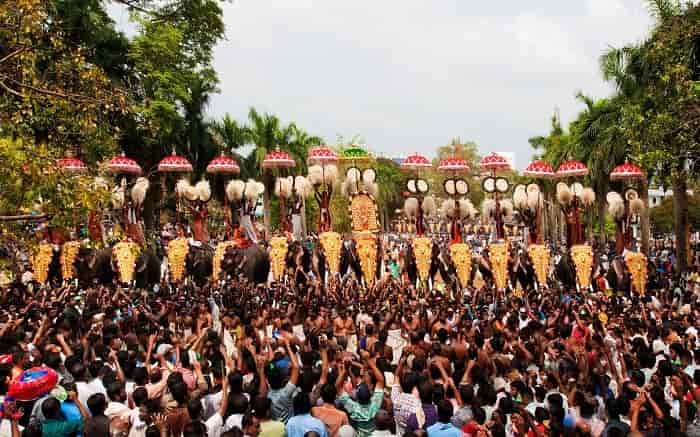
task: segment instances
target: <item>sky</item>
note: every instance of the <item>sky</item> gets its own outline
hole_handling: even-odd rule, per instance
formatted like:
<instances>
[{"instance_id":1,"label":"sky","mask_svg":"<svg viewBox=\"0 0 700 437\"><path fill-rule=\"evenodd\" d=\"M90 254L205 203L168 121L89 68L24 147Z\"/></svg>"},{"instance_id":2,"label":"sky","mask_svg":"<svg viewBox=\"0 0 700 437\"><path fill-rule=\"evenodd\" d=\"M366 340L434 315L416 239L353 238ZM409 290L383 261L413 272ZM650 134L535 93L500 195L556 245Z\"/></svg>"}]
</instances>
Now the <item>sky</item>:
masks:
<instances>
[{"instance_id":1,"label":"sky","mask_svg":"<svg viewBox=\"0 0 700 437\"><path fill-rule=\"evenodd\" d=\"M613 88L602 81L597 60L606 49L641 41L654 23L643 0L509 0L482 2L463 0L234 0L222 3L227 37L216 46L214 64L219 76L221 93L213 97L207 114L214 118L227 114L244 121L250 107L279 116L285 122L293 122L330 144L358 137L372 152L391 157L417 152L433 157L436 148L456 137L477 142L480 153L505 152L512 155L516 167L523 169L534 155L527 139L548 132L553 111L558 110L564 123L571 121L583 106L574 99L577 90L598 98L611 94ZM128 26L128 13L113 8L111 13L121 27Z\"/></svg>"}]
</instances>

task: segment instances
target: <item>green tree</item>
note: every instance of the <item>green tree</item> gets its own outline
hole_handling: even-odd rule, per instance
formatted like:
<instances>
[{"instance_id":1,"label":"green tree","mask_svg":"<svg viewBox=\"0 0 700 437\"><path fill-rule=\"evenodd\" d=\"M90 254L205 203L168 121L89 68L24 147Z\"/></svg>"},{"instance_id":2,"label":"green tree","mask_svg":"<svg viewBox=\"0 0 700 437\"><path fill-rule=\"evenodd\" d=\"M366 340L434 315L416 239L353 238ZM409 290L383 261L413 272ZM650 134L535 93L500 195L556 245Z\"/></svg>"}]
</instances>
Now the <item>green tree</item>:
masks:
<instances>
[{"instance_id":1,"label":"green tree","mask_svg":"<svg viewBox=\"0 0 700 437\"><path fill-rule=\"evenodd\" d=\"M674 203L672 198L666 198L658 205L650 210L650 217L653 228L656 235L662 236L670 234L674 232ZM688 200L689 210L689 222L693 231L700 230L700 196L690 196Z\"/></svg>"},{"instance_id":2,"label":"green tree","mask_svg":"<svg viewBox=\"0 0 700 437\"><path fill-rule=\"evenodd\" d=\"M262 175L262 180L265 185L265 192L263 197L264 219L266 231L270 232L272 223L271 218L271 205L270 201L271 193L274 189L275 176L290 174L299 175L305 174L306 168L306 157L309 147L323 142L320 138L309 135L294 124L283 125L277 116L267 113L261 114L253 108L249 109L249 140L255 146L244 163L251 171L255 171L257 175ZM295 158L296 167L288 170L275 170L263 169L262 164L267 154L277 149L288 152Z\"/></svg>"},{"instance_id":3,"label":"green tree","mask_svg":"<svg viewBox=\"0 0 700 437\"><path fill-rule=\"evenodd\" d=\"M184 116L184 136L187 138L186 151L185 155L193 165L195 179L204 175L207 165L217 154L217 146L215 145L210 132L210 124L204 117L205 110L208 105L211 94L218 91L214 83L205 81L207 79L200 77L196 77L192 81L189 87L189 96L183 108Z\"/></svg>"},{"instance_id":4,"label":"green tree","mask_svg":"<svg viewBox=\"0 0 700 437\"><path fill-rule=\"evenodd\" d=\"M700 91L697 81L699 70L697 42L700 38L700 7L669 0L658 0L651 3L657 22L649 38L641 44L610 50L602 59L604 78L617 86L619 96L624 99L623 114L623 129L633 152L647 169L664 169L670 175L674 205L674 231L677 237L678 267L680 271L686 270L688 258L688 204L687 187L689 178L694 176L696 171L695 163L700 157L700 143L697 133L700 129L700 107L697 103Z\"/></svg>"},{"instance_id":5,"label":"green tree","mask_svg":"<svg viewBox=\"0 0 700 437\"><path fill-rule=\"evenodd\" d=\"M0 4L0 135L2 167L0 171L0 216L32 211L47 214L54 223L69 226L84 219L83 213L97 205L100 195L89 194L94 191L88 178L67 175L55 167L56 159L63 157L67 150L79 151L86 163L93 166L114 150L119 133L112 120L129 112L129 97L111 82L101 67L87 60L82 42L66 41L64 32L67 26L58 14L54 3L36 0L8 0Z\"/></svg>"},{"instance_id":6,"label":"green tree","mask_svg":"<svg viewBox=\"0 0 700 437\"><path fill-rule=\"evenodd\" d=\"M376 179L377 183L380 188L377 201L380 206L380 217L384 229L390 229L391 220L396 209L402 209L404 200L403 193L407 176L393 160L386 158L378 158L373 166L376 172Z\"/></svg>"}]
</instances>

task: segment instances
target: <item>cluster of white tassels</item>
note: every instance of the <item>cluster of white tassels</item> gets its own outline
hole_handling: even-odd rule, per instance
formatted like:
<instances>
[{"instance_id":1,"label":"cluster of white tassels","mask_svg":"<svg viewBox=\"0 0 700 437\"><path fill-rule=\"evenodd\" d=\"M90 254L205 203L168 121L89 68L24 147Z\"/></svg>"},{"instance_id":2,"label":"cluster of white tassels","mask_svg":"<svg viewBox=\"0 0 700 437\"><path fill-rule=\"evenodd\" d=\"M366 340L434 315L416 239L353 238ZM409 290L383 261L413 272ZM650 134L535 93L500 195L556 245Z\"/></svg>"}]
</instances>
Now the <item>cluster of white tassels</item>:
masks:
<instances>
[{"instance_id":1,"label":"cluster of white tassels","mask_svg":"<svg viewBox=\"0 0 700 437\"><path fill-rule=\"evenodd\" d=\"M360 191L365 191L374 197L378 196L378 186L375 181L376 175L374 171L368 170L362 173L356 168L352 168L347 172L345 180L341 185L341 192L343 196L349 197L357 193L359 188Z\"/></svg>"},{"instance_id":2,"label":"cluster of white tassels","mask_svg":"<svg viewBox=\"0 0 700 437\"><path fill-rule=\"evenodd\" d=\"M228 183L225 190L227 198L231 201L240 201L244 197L251 202L257 201L258 197L264 193L265 188L263 183L250 179L246 182L239 180L233 180Z\"/></svg>"},{"instance_id":3,"label":"cluster of white tassels","mask_svg":"<svg viewBox=\"0 0 700 437\"><path fill-rule=\"evenodd\" d=\"M455 213L459 215L457 216L462 219L474 219L477 214L477 210L469 199L459 199L456 203L454 199L448 199L443 201L440 209L439 210L439 215L451 219L455 217Z\"/></svg>"},{"instance_id":4,"label":"cluster of white tassels","mask_svg":"<svg viewBox=\"0 0 700 437\"><path fill-rule=\"evenodd\" d=\"M514 209L513 202L509 199L499 200L500 212L501 216L506 219L510 219L513 215ZM493 199L485 199L482 204L482 214L484 218L493 218L495 214L496 206L496 201Z\"/></svg>"},{"instance_id":5,"label":"cluster of white tassels","mask_svg":"<svg viewBox=\"0 0 700 437\"><path fill-rule=\"evenodd\" d=\"M202 180L193 185L186 179L184 178L179 180L176 184L175 190L177 195L190 201L197 201L208 202L211 198L211 186L207 180Z\"/></svg>"}]
</instances>

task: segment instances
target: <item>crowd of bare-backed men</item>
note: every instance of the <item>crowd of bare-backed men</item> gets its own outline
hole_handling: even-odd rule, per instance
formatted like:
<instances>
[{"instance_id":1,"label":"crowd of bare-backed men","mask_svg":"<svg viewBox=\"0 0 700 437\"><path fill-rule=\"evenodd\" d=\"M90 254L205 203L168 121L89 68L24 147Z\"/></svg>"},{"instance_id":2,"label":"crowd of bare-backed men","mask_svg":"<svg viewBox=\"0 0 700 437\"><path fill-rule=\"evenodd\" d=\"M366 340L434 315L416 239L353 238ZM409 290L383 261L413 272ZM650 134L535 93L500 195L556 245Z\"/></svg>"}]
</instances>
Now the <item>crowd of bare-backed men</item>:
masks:
<instances>
[{"instance_id":1,"label":"crowd of bare-backed men","mask_svg":"<svg viewBox=\"0 0 700 437\"><path fill-rule=\"evenodd\" d=\"M3 287L0 323L0 390L5 397L0 436L263 436L267 437L470 436L677 436L699 434L697 407L700 396L700 277L694 264L688 273L677 273L673 247L651 249L647 294L631 293L625 263L598 246L591 289L577 291L568 256L554 255L550 287L537 287L527 257L514 252L508 292L494 292L487 257L478 259L472 272L484 281L482 289L460 288L453 271L437 247L429 284L418 287L409 247L399 240L388 241L379 260L378 280L366 288L350 243L344 251L341 276L318 270L318 253L306 243L293 246L286 281L258 284L244 273L213 282L189 280L177 288L162 284L125 288L103 283L39 287L29 276ZM46 394L29 402L10 399L6 391L26 368L48 366L58 374L58 383Z\"/></svg>"}]
</instances>

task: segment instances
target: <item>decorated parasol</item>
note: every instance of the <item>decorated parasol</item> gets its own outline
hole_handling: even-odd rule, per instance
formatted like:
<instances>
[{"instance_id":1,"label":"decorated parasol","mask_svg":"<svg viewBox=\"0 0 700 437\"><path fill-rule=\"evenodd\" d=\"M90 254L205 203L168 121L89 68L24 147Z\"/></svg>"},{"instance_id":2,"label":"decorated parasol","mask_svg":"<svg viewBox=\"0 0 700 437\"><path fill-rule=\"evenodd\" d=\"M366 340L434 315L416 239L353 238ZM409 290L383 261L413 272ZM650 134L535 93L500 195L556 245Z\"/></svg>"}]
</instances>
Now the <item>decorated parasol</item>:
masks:
<instances>
[{"instance_id":1,"label":"decorated parasol","mask_svg":"<svg viewBox=\"0 0 700 437\"><path fill-rule=\"evenodd\" d=\"M372 155L363 148L356 145L354 145L344 149L340 154L338 159L342 162L351 162L354 164L362 163L371 162L373 159Z\"/></svg>"},{"instance_id":2,"label":"decorated parasol","mask_svg":"<svg viewBox=\"0 0 700 437\"><path fill-rule=\"evenodd\" d=\"M70 173L82 173L88 171L87 167L83 161L77 158L71 157L65 157L67 158L59 159L57 162L59 168Z\"/></svg>"},{"instance_id":3,"label":"decorated parasol","mask_svg":"<svg viewBox=\"0 0 700 437\"><path fill-rule=\"evenodd\" d=\"M123 152L119 155L115 156L108 161L106 165L106 169L111 172L138 175L142 174L142 169L134 159L128 158Z\"/></svg>"},{"instance_id":4,"label":"decorated parasol","mask_svg":"<svg viewBox=\"0 0 700 437\"><path fill-rule=\"evenodd\" d=\"M633 164L629 163L625 163L614 168L610 175L610 180L620 180L624 181L635 180L640 179L644 177L644 173L641 168Z\"/></svg>"},{"instance_id":5,"label":"decorated parasol","mask_svg":"<svg viewBox=\"0 0 700 437\"><path fill-rule=\"evenodd\" d=\"M550 179L556 177L556 174L550 164L543 160L537 160L532 162L527 166L523 172L523 175L526 176L538 179Z\"/></svg>"},{"instance_id":6,"label":"decorated parasol","mask_svg":"<svg viewBox=\"0 0 700 437\"><path fill-rule=\"evenodd\" d=\"M556 174L557 177L570 177L583 176L588 175L589 171L585 164L577 160L570 160L561 164Z\"/></svg>"},{"instance_id":7,"label":"decorated parasol","mask_svg":"<svg viewBox=\"0 0 700 437\"><path fill-rule=\"evenodd\" d=\"M190 162L185 158L181 156L177 155L175 151L173 151L172 154L167 156L160 161L158 165L157 170L164 173L171 172L175 173L180 172L190 172L194 170Z\"/></svg>"},{"instance_id":8,"label":"decorated parasol","mask_svg":"<svg viewBox=\"0 0 700 437\"><path fill-rule=\"evenodd\" d=\"M467 172L470 168L466 161L460 158L452 157L441 160L437 168L439 171L446 172Z\"/></svg>"},{"instance_id":9,"label":"decorated parasol","mask_svg":"<svg viewBox=\"0 0 700 437\"><path fill-rule=\"evenodd\" d=\"M507 159L500 155L494 152L482 158L479 164L480 170L487 170L493 172L500 170L505 170L511 168L510 164Z\"/></svg>"},{"instance_id":10,"label":"decorated parasol","mask_svg":"<svg viewBox=\"0 0 700 437\"><path fill-rule=\"evenodd\" d=\"M414 154L407 156L401 164L401 168L409 170L414 170L419 171L419 170L432 167L431 163L425 156L415 153Z\"/></svg>"},{"instance_id":11,"label":"decorated parasol","mask_svg":"<svg viewBox=\"0 0 700 437\"><path fill-rule=\"evenodd\" d=\"M307 164L315 164L323 166L330 164L334 164L338 162L339 158L335 152L329 148L325 146L319 146L313 148L309 150L307 160Z\"/></svg>"},{"instance_id":12,"label":"decorated parasol","mask_svg":"<svg viewBox=\"0 0 700 437\"><path fill-rule=\"evenodd\" d=\"M236 174L240 172L240 168L238 164L235 159L222 155L213 159L208 165L205 172L212 174Z\"/></svg>"},{"instance_id":13,"label":"decorated parasol","mask_svg":"<svg viewBox=\"0 0 700 437\"><path fill-rule=\"evenodd\" d=\"M218 157L214 158L208 165L205 172L212 174L218 174L225 175L236 174L240 172L240 168L235 159L226 156L222 154ZM228 200L225 193L223 197L224 204L226 232L227 235L230 239L230 213L228 205Z\"/></svg>"},{"instance_id":14,"label":"decorated parasol","mask_svg":"<svg viewBox=\"0 0 700 437\"><path fill-rule=\"evenodd\" d=\"M265 157L262 163L262 167L266 169L283 168L288 168L295 167L296 163L292 156L288 153L280 150L276 150L268 153Z\"/></svg>"}]
</instances>

